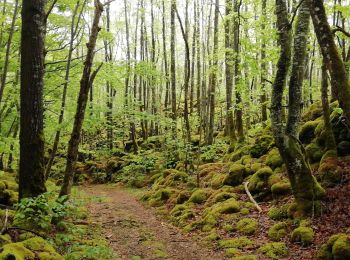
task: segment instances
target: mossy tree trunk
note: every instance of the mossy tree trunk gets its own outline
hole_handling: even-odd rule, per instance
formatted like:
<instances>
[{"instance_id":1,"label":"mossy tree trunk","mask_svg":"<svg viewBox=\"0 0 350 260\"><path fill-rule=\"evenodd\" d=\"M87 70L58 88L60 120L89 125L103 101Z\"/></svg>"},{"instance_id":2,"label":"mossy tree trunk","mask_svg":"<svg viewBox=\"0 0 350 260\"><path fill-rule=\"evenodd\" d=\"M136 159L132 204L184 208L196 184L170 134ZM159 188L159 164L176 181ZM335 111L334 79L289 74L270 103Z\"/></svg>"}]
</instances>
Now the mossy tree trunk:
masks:
<instances>
[{"instance_id":1,"label":"mossy tree trunk","mask_svg":"<svg viewBox=\"0 0 350 260\"><path fill-rule=\"evenodd\" d=\"M73 128L70 139L68 147L67 161L66 166L63 183L60 193L60 196L70 195L74 177L74 171L78 153L78 149L84 120L85 116L85 112L88 100L89 92L93 84L93 82L98 72L101 67L101 64L93 73L92 70L93 62L95 54L95 50L98 34L100 30L99 23L103 10L103 6L99 0L95 0L95 10L93 22L91 29L91 33L87 45L88 50L84 64L83 74L80 83L80 89L78 99L76 112L74 120Z\"/></svg>"},{"instance_id":2,"label":"mossy tree trunk","mask_svg":"<svg viewBox=\"0 0 350 260\"><path fill-rule=\"evenodd\" d=\"M44 147L43 118L43 97L44 55L45 15L45 0L29 1L25 0L22 6L22 26L21 49L21 78L20 101L20 153L19 176L19 198L33 197L37 196L46 191L45 182Z\"/></svg>"},{"instance_id":3,"label":"mossy tree trunk","mask_svg":"<svg viewBox=\"0 0 350 260\"><path fill-rule=\"evenodd\" d=\"M307 37L309 30L310 17L308 0L304 0L300 8L296 28L294 46L293 64L289 88L289 106L287 127L284 129L281 116L283 92L287 79L288 72L291 62L291 44L292 38L291 27L288 19L287 6L285 0L276 0L277 25L279 33L279 44L281 47L280 57L278 62L276 78L273 86L271 115L272 119L272 127L275 138L276 144L286 165L296 204L296 214L300 216L310 215L318 204L318 200L322 193L322 189L312 175L311 170L305 156L304 148L299 141L297 132L300 119L300 115L302 96L302 85L304 77L304 70L307 41Z\"/></svg>"},{"instance_id":4,"label":"mossy tree trunk","mask_svg":"<svg viewBox=\"0 0 350 260\"><path fill-rule=\"evenodd\" d=\"M321 48L322 55L324 59L327 66L328 71L330 72L332 88L334 88L337 97L339 101L340 106L343 110L345 115L348 126L350 126L350 87L349 76L346 70L345 65L335 43L334 36L330 27L324 5L322 0L310 0L310 10L314 26L314 28L319 44Z\"/></svg>"}]
</instances>

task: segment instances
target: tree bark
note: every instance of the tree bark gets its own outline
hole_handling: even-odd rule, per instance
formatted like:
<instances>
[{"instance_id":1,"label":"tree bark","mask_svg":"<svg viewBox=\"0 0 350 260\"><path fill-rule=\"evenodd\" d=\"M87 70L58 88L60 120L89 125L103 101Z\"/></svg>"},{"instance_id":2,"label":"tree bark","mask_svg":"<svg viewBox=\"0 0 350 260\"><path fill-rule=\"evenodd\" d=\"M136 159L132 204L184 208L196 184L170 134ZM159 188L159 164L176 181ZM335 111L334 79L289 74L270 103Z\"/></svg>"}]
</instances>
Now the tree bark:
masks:
<instances>
[{"instance_id":1,"label":"tree bark","mask_svg":"<svg viewBox=\"0 0 350 260\"><path fill-rule=\"evenodd\" d=\"M22 26L21 49L21 72L20 117L20 148L19 181L19 198L34 197L46 192L45 182L44 151L43 116L43 86L44 62L45 3L46 1L42 0L28 1L23 1L22 10Z\"/></svg>"},{"instance_id":2,"label":"tree bark","mask_svg":"<svg viewBox=\"0 0 350 260\"><path fill-rule=\"evenodd\" d=\"M173 138L175 139L177 136L177 118L176 97L176 68L175 47L175 39L176 35L175 34L176 28L175 23L176 1L177 0L172 0L171 3L171 26L170 24L171 30L171 61L170 67L171 73L171 102L172 112L171 116L173 121L172 126Z\"/></svg>"},{"instance_id":3,"label":"tree bark","mask_svg":"<svg viewBox=\"0 0 350 260\"><path fill-rule=\"evenodd\" d=\"M102 63L93 73L92 70L93 62L95 54L95 50L98 34L100 30L99 23L103 10L103 6L99 0L95 0L94 4L95 8L93 22L91 29L91 33L87 45L87 51L82 77L80 83L80 89L78 99L76 112L74 120L73 128L68 146L68 150L66 167L65 171L63 184L60 193L60 197L63 196L70 195L74 177L74 170L77 158L78 152L79 143L81 135L82 127L84 121L85 113L86 108L90 89L97 74L102 65Z\"/></svg>"},{"instance_id":4,"label":"tree bark","mask_svg":"<svg viewBox=\"0 0 350 260\"><path fill-rule=\"evenodd\" d=\"M343 110L348 126L350 126L350 87L349 76L347 72L343 61L338 51L331 28L330 28L324 5L322 0L310 0L310 10L314 26L314 28L319 44L321 48L322 55L324 59L331 77L331 86L335 89L336 95L339 101L340 106Z\"/></svg>"}]
</instances>

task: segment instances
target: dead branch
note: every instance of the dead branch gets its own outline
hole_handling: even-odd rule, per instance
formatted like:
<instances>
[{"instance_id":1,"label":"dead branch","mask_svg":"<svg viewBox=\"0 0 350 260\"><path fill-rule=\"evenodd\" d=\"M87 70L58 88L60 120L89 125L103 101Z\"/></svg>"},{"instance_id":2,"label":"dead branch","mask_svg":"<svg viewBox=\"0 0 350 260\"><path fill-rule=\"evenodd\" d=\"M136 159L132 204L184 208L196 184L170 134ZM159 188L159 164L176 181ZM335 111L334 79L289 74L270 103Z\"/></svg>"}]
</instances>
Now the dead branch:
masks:
<instances>
[{"instance_id":1,"label":"dead branch","mask_svg":"<svg viewBox=\"0 0 350 260\"><path fill-rule=\"evenodd\" d=\"M259 212L260 213L262 213L262 209L261 208L255 200L251 194L248 188L248 186L249 182L245 182L244 184L245 190L251 202L252 202Z\"/></svg>"}]
</instances>

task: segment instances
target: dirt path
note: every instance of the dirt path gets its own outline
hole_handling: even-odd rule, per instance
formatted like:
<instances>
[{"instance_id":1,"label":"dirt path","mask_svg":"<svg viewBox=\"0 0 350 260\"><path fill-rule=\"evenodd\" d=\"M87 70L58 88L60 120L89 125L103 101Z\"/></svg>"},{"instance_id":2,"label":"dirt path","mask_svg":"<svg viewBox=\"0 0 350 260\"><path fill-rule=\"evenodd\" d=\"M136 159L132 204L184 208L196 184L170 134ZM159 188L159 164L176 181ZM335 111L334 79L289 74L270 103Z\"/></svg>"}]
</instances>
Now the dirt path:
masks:
<instances>
[{"instance_id":1,"label":"dirt path","mask_svg":"<svg viewBox=\"0 0 350 260\"><path fill-rule=\"evenodd\" d=\"M208 250L202 247L189 236L180 232L180 230L167 223L163 222L156 217L152 209L148 209L138 201L134 195L126 190L120 188L103 185L84 187L83 190L92 196L105 198L100 202L92 202L89 206L89 210L94 221L101 224L103 233L110 242L111 247L118 257L114 259L167 259L190 260L203 259L214 260L225 259L219 254Z\"/></svg>"}]
</instances>

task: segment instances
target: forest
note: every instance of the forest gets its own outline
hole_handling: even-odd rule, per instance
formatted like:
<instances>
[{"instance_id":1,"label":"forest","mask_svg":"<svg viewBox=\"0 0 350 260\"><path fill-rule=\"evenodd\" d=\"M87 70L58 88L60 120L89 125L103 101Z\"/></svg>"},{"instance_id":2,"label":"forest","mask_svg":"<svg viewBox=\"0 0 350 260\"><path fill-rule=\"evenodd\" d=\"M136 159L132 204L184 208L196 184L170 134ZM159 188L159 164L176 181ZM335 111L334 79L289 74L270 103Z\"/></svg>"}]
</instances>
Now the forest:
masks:
<instances>
[{"instance_id":1,"label":"forest","mask_svg":"<svg viewBox=\"0 0 350 260\"><path fill-rule=\"evenodd\" d=\"M0 0L0 259L10 260L147 259L209 260L226 259L238 260L283 259L350 260L350 0L15 0Z\"/></svg>"}]
</instances>

